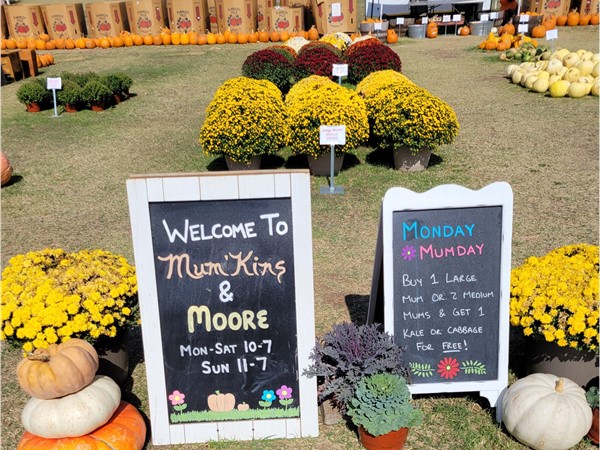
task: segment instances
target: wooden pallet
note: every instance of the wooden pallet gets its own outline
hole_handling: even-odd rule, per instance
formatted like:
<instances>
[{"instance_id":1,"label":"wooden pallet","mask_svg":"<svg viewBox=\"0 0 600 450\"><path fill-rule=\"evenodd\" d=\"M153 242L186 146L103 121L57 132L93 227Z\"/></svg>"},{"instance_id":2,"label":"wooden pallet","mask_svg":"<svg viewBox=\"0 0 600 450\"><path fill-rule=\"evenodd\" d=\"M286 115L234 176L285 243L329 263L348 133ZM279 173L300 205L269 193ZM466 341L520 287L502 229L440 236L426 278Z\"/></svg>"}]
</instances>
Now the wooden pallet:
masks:
<instances>
[{"instance_id":1,"label":"wooden pallet","mask_svg":"<svg viewBox=\"0 0 600 450\"><path fill-rule=\"evenodd\" d=\"M23 78L24 74L19 55L19 50L1 50L1 61L2 71L8 75L14 80L21 78Z\"/></svg>"}]
</instances>

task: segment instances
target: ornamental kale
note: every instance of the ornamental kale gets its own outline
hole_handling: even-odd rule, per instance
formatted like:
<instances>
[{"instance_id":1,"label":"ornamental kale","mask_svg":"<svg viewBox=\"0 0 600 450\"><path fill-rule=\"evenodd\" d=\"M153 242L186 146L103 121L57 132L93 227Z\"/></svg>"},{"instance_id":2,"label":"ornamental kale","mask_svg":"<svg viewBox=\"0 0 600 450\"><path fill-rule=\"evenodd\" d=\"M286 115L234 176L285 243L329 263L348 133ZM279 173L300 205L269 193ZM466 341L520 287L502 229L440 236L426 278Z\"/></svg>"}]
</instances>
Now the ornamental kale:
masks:
<instances>
[{"instance_id":1,"label":"ornamental kale","mask_svg":"<svg viewBox=\"0 0 600 450\"><path fill-rule=\"evenodd\" d=\"M405 378L409 377L409 370L404 366L403 357L404 349L395 343L392 336L379 330L379 324L364 325L358 326L352 323L342 323L334 326L331 332L325 334L321 340L317 342L310 356L313 363L304 371L304 375L322 377L322 383L319 387L319 400L331 399L342 414L346 413L347 407L361 378L380 373L389 373L399 375Z\"/></svg>"}]
</instances>

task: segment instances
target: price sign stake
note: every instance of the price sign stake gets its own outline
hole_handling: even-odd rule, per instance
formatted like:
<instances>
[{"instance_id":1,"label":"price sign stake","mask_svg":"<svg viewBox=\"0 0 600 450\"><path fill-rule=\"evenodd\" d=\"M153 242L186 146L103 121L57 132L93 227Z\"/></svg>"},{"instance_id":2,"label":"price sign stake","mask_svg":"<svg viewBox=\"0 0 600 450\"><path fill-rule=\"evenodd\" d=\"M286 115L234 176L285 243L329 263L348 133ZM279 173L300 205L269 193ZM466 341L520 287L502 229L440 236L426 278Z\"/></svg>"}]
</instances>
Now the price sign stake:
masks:
<instances>
[{"instance_id":1,"label":"price sign stake","mask_svg":"<svg viewBox=\"0 0 600 450\"><path fill-rule=\"evenodd\" d=\"M58 114L57 107L57 103L56 92L57 88L58 90L62 89L62 80L59 76L55 78L47 78L47 89L48 89L52 90L53 96L54 111L54 115L51 117L60 117Z\"/></svg>"},{"instance_id":2,"label":"price sign stake","mask_svg":"<svg viewBox=\"0 0 600 450\"><path fill-rule=\"evenodd\" d=\"M330 145L330 187L323 186L319 189L321 194L344 194L344 188L340 186L335 186L334 181L335 148L336 145L345 145L346 141L346 129L345 125L328 126L322 125L320 127L320 145Z\"/></svg>"}]
</instances>

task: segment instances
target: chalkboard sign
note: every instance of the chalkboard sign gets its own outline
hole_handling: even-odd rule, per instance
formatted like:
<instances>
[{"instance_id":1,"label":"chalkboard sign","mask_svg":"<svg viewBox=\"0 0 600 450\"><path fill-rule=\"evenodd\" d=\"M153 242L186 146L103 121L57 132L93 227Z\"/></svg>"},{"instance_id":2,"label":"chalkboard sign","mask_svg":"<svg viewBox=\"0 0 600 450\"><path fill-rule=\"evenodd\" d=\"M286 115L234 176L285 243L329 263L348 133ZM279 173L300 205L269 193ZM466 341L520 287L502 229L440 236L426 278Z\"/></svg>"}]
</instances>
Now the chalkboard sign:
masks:
<instances>
[{"instance_id":1,"label":"chalkboard sign","mask_svg":"<svg viewBox=\"0 0 600 450\"><path fill-rule=\"evenodd\" d=\"M128 181L132 227L140 294L144 347L148 370L148 381L154 444L205 442L209 440L313 436L318 433L315 382L302 377L300 367L305 366L314 341L314 327L311 248L309 178L307 171L261 172L219 175L136 177Z\"/></svg>"},{"instance_id":2,"label":"chalkboard sign","mask_svg":"<svg viewBox=\"0 0 600 450\"><path fill-rule=\"evenodd\" d=\"M400 188L389 189L384 198L382 209L382 234L378 256L383 266L375 270L371 306L368 317L374 321L380 295L380 278L383 277L383 306L380 310L386 331L391 333L397 343L405 347L405 361L411 370L411 393L455 392L480 391L494 407L498 397L508 382L508 317L512 215L512 191L507 183L495 183L475 192L456 185L440 186L421 194Z\"/></svg>"}]
</instances>

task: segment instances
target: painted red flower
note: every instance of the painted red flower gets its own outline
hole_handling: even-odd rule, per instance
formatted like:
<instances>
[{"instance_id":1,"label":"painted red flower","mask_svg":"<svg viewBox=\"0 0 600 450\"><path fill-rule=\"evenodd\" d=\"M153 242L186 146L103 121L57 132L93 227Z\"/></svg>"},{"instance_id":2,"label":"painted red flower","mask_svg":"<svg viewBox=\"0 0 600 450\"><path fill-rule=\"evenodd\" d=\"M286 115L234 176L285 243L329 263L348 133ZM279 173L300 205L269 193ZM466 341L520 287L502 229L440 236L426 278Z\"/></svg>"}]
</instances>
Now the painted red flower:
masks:
<instances>
[{"instance_id":1,"label":"painted red flower","mask_svg":"<svg viewBox=\"0 0 600 450\"><path fill-rule=\"evenodd\" d=\"M452 379L457 375L460 370L459 368L459 364L455 358L445 357L438 365L438 372L440 376L446 379Z\"/></svg>"}]
</instances>

